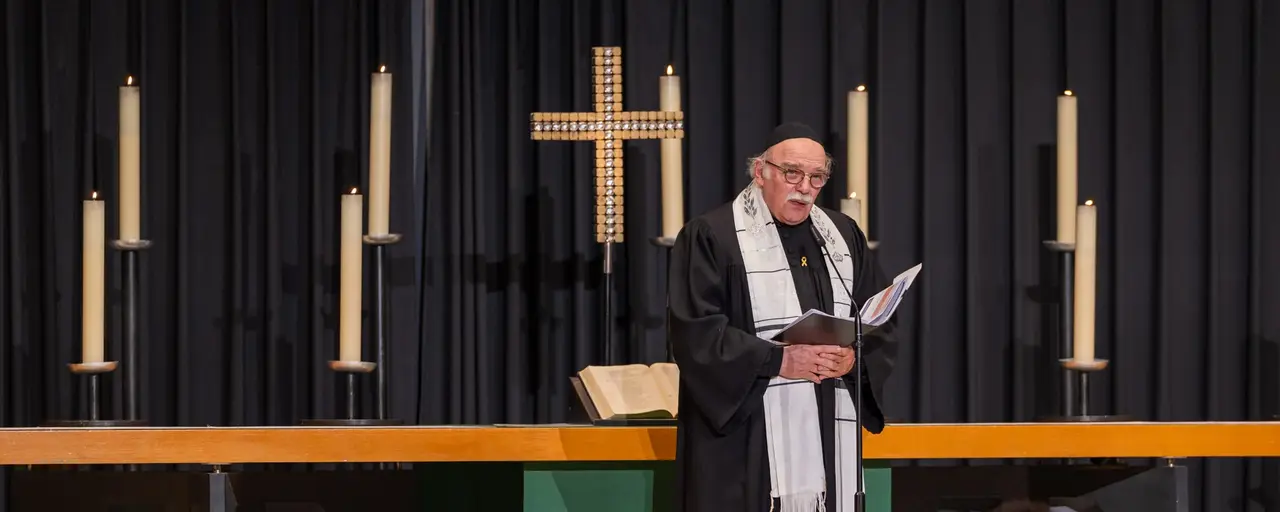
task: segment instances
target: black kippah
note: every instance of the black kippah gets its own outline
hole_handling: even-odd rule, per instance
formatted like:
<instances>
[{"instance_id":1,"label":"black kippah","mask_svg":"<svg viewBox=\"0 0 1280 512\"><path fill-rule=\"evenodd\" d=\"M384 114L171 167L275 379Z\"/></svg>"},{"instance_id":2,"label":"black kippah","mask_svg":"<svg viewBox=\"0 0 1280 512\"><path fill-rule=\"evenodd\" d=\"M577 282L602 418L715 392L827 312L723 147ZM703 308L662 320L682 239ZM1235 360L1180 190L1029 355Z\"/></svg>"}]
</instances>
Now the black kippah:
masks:
<instances>
[{"instance_id":1,"label":"black kippah","mask_svg":"<svg viewBox=\"0 0 1280 512\"><path fill-rule=\"evenodd\" d=\"M790 122L779 125L775 128L771 134L768 143L766 147L771 147L785 140L796 138L806 138L821 143L816 133L808 126L802 123L794 122Z\"/></svg>"}]
</instances>

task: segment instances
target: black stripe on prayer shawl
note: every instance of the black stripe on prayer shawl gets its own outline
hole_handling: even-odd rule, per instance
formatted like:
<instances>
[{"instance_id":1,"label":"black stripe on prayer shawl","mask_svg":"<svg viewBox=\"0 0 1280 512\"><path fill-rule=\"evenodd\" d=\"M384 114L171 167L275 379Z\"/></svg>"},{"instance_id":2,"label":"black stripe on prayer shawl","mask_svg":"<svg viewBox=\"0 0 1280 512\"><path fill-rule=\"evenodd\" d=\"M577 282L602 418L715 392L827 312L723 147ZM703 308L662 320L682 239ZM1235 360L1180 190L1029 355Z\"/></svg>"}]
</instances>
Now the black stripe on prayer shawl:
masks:
<instances>
[{"instance_id":1,"label":"black stripe on prayer shawl","mask_svg":"<svg viewBox=\"0 0 1280 512\"><path fill-rule=\"evenodd\" d=\"M789 322L795 319L797 317L777 317L773 318L768 318L759 320L754 323L759 326L765 322L769 322L781 320L782 321Z\"/></svg>"},{"instance_id":2,"label":"black stripe on prayer shawl","mask_svg":"<svg viewBox=\"0 0 1280 512\"><path fill-rule=\"evenodd\" d=\"M785 267L772 270L766 270L746 271L746 274L762 274L775 273L790 270L789 268Z\"/></svg>"},{"instance_id":3,"label":"black stripe on prayer shawl","mask_svg":"<svg viewBox=\"0 0 1280 512\"><path fill-rule=\"evenodd\" d=\"M837 417L836 416L835 421L840 422L847 422L856 423L857 420L853 418L843 418Z\"/></svg>"},{"instance_id":4,"label":"black stripe on prayer shawl","mask_svg":"<svg viewBox=\"0 0 1280 512\"><path fill-rule=\"evenodd\" d=\"M775 387L794 385L805 384L813 384L809 381L805 380L799 381L793 381L777 383L771 383L766 386L770 388Z\"/></svg>"},{"instance_id":5,"label":"black stripe on prayer shawl","mask_svg":"<svg viewBox=\"0 0 1280 512\"><path fill-rule=\"evenodd\" d=\"M777 323L768 325L758 326L756 328L757 332L771 330L776 329L780 329L787 326L789 322L787 323Z\"/></svg>"}]
</instances>

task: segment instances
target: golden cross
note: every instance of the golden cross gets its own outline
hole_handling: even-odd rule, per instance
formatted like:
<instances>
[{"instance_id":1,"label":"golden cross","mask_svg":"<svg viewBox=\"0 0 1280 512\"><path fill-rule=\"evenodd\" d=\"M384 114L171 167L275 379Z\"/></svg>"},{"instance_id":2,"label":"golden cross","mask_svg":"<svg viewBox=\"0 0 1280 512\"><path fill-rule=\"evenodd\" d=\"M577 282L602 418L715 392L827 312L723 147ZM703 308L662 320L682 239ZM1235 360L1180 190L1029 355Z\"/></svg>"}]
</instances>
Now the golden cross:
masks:
<instances>
[{"instance_id":1,"label":"golden cross","mask_svg":"<svg viewBox=\"0 0 1280 512\"><path fill-rule=\"evenodd\" d=\"M593 68L594 112L535 112L531 114L531 136L533 140L595 141L596 223L596 241L607 245L624 242L623 178L624 174L622 140L683 138L683 111L624 111L622 105L623 88L622 79L622 53L620 47L593 47Z\"/></svg>"}]
</instances>

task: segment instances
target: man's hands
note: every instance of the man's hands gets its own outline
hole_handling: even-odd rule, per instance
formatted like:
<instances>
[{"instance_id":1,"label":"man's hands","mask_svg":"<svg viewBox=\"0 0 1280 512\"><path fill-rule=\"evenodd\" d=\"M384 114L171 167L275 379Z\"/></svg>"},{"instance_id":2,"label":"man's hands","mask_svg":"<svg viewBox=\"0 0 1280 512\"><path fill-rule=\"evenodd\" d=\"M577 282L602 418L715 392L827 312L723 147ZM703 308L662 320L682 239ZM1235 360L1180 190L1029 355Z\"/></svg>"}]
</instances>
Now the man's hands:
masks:
<instances>
[{"instance_id":1,"label":"man's hands","mask_svg":"<svg viewBox=\"0 0 1280 512\"><path fill-rule=\"evenodd\" d=\"M844 347L817 345L790 345L783 348L783 359L779 375L786 378L797 379L803 379L818 383L827 378L838 378L848 373L852 369L854 361L854 352L852 348Z\"/></svg>"}]
</instances>

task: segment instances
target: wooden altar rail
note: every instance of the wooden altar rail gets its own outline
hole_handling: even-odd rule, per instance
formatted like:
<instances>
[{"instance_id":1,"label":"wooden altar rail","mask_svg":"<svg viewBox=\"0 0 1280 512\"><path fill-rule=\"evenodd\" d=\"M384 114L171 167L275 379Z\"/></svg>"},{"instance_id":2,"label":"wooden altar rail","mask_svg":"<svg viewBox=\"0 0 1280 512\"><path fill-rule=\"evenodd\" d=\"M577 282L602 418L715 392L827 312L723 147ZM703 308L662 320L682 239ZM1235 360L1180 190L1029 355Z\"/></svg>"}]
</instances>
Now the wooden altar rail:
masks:
<instances>
[{"instance_id":1,"label":"wooden altar rail","mask_svg":"<svg viewBox=\"0 0 1280 512\"><path fill-rule=\"evenodd\" d=\"M466 427L345 427L71 428L0 429L0 465L135 464L330 463L353 462L576 461L625 461L672 460L675 446L675 427L520 426ZM1115 457L1119 458L1280 457L1280 422L1135 423L894 424L879 435L865 435L864 456L869 459L939 459Z\"/></svg>"}]
</instances>

